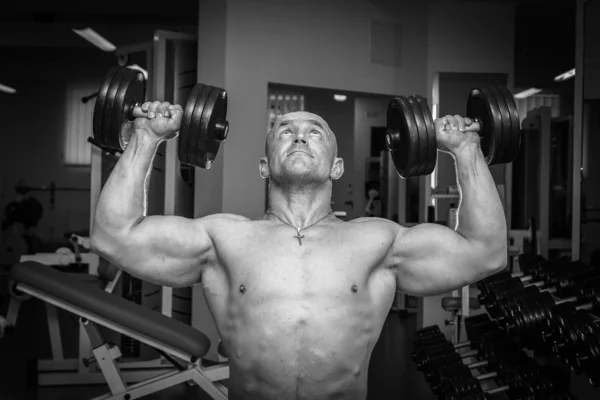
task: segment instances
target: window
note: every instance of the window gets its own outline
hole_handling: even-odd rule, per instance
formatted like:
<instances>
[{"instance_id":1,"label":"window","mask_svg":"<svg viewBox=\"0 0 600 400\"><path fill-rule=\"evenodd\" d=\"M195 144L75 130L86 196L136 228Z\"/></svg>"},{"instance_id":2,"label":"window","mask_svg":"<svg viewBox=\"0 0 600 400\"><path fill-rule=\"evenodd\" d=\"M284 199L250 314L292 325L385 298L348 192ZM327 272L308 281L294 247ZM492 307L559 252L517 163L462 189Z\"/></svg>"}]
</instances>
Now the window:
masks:
<instances>
[{"instance_id":1,"label":"window","mask_svg":"<svg viewBox=\"0 0 600 400\"><path fill-rule=\"evenodd\" d=\"M66 109L64 147L63 157L65 165L80 166L89 166L91 162L91 146L87 139L93 135L92 129L93 123L93 113L96 97L88 98L99 89L96 84L81 84L68 85L66 93Z\"/></svg>"}]
</instances>

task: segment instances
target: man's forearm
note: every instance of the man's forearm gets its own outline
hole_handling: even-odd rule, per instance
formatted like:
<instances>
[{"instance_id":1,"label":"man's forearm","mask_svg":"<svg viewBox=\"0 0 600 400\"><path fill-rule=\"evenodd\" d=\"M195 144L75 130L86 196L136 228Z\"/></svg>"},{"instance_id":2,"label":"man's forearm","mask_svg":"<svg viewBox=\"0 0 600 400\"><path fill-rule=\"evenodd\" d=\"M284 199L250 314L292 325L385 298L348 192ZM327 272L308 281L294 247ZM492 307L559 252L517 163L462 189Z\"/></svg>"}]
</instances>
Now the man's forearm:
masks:
<instances>
[{"instance_id":1,"label":"man's forearm","mask_svg":"<svg viewBox=\"0 0 600 400\"><path fill-rule=\"evenodd\" d=\"M97 204L94 222L94 230L96 234L103 232L113 235L128 229L143 219L146 213L147 199L147 190L153 159L160 141L145 134L134 134L105 184L102 190Z\"/></svg>"},{"instance_id":2,"label":"man's forearm","mask_svg":"<svg viewBox=\"0 0 600 400\"><path fill-rule=\"evenodd\" d=\"M469 143L454 155L459 186L461 194L461 200L458 212L458 223L457 232L468 239L481 242L490 249L491 253L498 252L500 256L505 256L507 235L506 219L501 201L491 173L486 163L479 145Z\"/></svg>"}]
</instances>

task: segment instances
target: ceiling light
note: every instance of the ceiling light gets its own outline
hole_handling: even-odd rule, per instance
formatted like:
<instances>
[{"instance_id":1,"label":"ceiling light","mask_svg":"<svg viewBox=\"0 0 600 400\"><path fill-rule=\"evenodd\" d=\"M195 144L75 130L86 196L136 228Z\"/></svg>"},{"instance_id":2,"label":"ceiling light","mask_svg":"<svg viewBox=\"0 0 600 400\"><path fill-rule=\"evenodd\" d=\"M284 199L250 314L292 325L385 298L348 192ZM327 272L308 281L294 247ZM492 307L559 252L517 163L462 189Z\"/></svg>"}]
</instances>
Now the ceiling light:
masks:
<instances>
[{"instance_id":1,"label":"ceiling light","mask_svg":"<svg viewBox=\"0 0 600 400\"><path fill-rule=\"evenodd\" d=\"M525 90L514 95L514 98L519 99L524 99L531 96L536 94L542 91L542 89L535 88L531 88L526 90Z\"/></svg>"},{"instance_id":2,"label":"ceiling light","mask_svg":"<svg viewBox=\"0 0 600 400\"><path fill-rule=\"evenodd\" d=\"M341 102L346 101L347 97L346 95L334 94L334 100L339 101Z\"/></svg>"},{"instance_id":3,"label":"ceiling light","mask_svg":"<svg viewBox=\"0 0 600 400\"><path fill-rule=\"evenodd\" d=\"M108 52L112 52L116 50L116 46L107 40L90 28L86 28L81 30L73 29L73 32L77 34L89 42L103 51Z\"/></svg>"},{"instance_id":4,"label":"ceiling light","mask_svg":"<svg viewBox=\"0 0 600 400\"><path fill-rule=\"evenodd\" d=\"M563 81L567 80L575 76L575 68L572 69L567 71L553 78L555 82Z\"/></svg>"},{"instance_id":5,"label":"ceiling light","mask_svg":"<svg viewBox=\"0 0 600 400\"><path fill-rule=\"evenodd\" d=\"M2 92L10 94L14 94L16 91L17 90L13 88L2 84L0 84L0 92Z\"/></svg>"}]
</instances>

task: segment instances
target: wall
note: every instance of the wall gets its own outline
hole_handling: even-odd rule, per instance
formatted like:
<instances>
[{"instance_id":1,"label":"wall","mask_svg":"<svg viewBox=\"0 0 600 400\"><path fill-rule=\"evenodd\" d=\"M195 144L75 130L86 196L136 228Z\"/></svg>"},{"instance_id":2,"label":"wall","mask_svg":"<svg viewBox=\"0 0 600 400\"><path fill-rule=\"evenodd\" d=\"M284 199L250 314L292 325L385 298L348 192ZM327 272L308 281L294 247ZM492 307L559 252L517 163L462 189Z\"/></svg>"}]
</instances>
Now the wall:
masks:
<instances>
[{"instance_id":1,"label":"wall","mask_svg":"<svg viewBox=\"0 0 600 400\"><path fill-rule=\"evenodd\" d=\"M514 58L515 1L482 2L476 1L441 1L431 0L429 4L429 10L427 52L427 97L431 106L432 102L433 77L436 73L447 72L478 73L507 73L510 87L512 82ZM439 306L442 296L425 297L419 301L418 327L439 324L449 337L451 330L442 323L450 315ZM451 171L452 160L445 153L438 161L438 168ZM440 187L445 187L457 181L451 177L447 177L446 181L437 182ZM439 215L440 219L445 219L446 212L442 211ZM440 104L440 109L445 115L444 105Z\"/></svg>"},{"instance_id":2,"label":"wall","mask_svg":"<svg viewBox=\"0 0 600 400\"><path fill-rule=\"evenodd\" d=\"M595 0L586 2L585 11L584 96L584 103L583 118L588 122L584 126L582 153L583 175L581 186L581 198L585 197L585 208L600 209L600 188L598 184L600 177L600 162L595 155L600 147L600 121L598 117L600 110L600 24L594 23L600 16L600 0ZM590 262L593 252L600 252L600 247L597 239L600 235L600 222L591 223L581 224L581 235L580 258L586 262ZM600 211L586 211L582 209L582 216L600 221ZM596 261L599 255L595 255Z\"/></svg>"},{"instance_id":3,"label":"wall","mask_svg":"<svg viewBox=\"0 0 600 400\"><path fill-rule=\"evenodd\" d=\"M316 114L322 117L328 124L331 129L335 134L338 145L338 156L344 160L344 165L345 171L342 177L338 180L333 182L332 195L332 200L335 204L331 207L335 211L345 211L344 202L346 200L347 186L354 183L353 174L353 166L355 165L354 154L354 128L353 124L354 102L352 97L348 97L346 101L342 102L334 101L333 96L334 92L327 90L323 90L311 88L303 88L301 92L305 94L305 110ZM258 169L258 160L255 161Z\"/></svg>"},{"instance_id":4,"label":"wall","mask_svg":"<svg viewBox=\"0 0 600 400\"><path fill-rule=\"evenodd\" d=\"M366 170L366 159L370 157L371 141L371 128L386 126L387 108L389 102L391 98L382 96L381 98L365 97L357 97L355 101L354 118L354 159L357 161L353 167L354 178L353 182L354 192L354 209L353 218L363 216L367 201L365 194Z\"/></svg>"},{"instance_id":5,"label":"wall","mask_svg":"<svg viewBox=\"0 0 600 400\"><path fill-rule=\"evenodd\" d=\"M516 1L496 1L492 2L472 1L450 1L430 0L428 13L427 56L428 98L430 96L434 74L438 72L509 73L509 86L512 86L514 62L514 45L515 13Z\"/></svg>"},{"instance_id":6,"label":"wall","mask_svg":"<svg viewBox=\"0 0 600 400\"><path fill-rule=\"evenodd\" d=\"M76 53L62 49L12 49L4 48L3 55L4 62L0 68L1 82L17 89L16 94L10 95L0 92L0 106L3 118L0 146L2 153L0 160L0 173L3 183L3 206L14 199L14 186L21 178L30 186L46 186L53 180L57 186L78 187L89 187L90 172L88 167L75 167L65 166L62 161L66 104L66 85L79 81L100 83L113 58L96 51L80 50ZM31 193L44 205L44 215L36 231L43 241L55 242L62 239L64 232L89 228L89 192L60 192L56 193L54 209L50 205L48 192Z\"/></svg>"},{"instance_id":7,"label":"wall","mask_svg":"<svg viewBox=\"0 0 600 400\"><path fill-rule=\"evenodd\" d=\"M263 140L266 129L266 99L268 82L386 94L412 92L421 93L425 91L426 38L427 30L425 7L420 2L403 1L404 11L394 14L380 4L376 6L365 1L323 1L309 0L300 2L257 0L232 0L227 3L225 84L230 96L230 110L228 117L231 128L230 139L224 148L223 209L228 212L239 213L255 219L264 212L264 188L254 166L263 152ZM370 20L398 21L403 27L402 54L406 55L400 68L369 64Z\"/></svg>"}]
</instances>

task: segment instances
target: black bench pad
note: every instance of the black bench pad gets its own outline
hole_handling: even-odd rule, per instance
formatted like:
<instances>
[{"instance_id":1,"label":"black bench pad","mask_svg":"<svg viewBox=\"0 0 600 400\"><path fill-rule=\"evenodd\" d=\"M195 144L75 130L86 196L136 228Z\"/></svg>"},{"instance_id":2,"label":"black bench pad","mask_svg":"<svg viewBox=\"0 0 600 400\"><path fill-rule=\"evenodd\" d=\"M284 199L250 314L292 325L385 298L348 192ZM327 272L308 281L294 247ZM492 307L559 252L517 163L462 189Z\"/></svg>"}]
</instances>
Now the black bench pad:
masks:
<instances>
[{"instance_id":1,"label":"black bench pad","mask_svg":"<svg viewBox=\"0 0 600 400\"><path fill-rule=\"evenodd\" d=\"M10 275L12 279L41 291L53 297L77 306L120 325L200 359L207 353L210 347L210 341L207 336L200 331L184 323L168 317L160 313L141 306L116 295L108 293L100 288L87 286L70 274L63 273L45 265L35 262L29 261L14 265L10 270Z\"/></svg>"}]
</instances>

